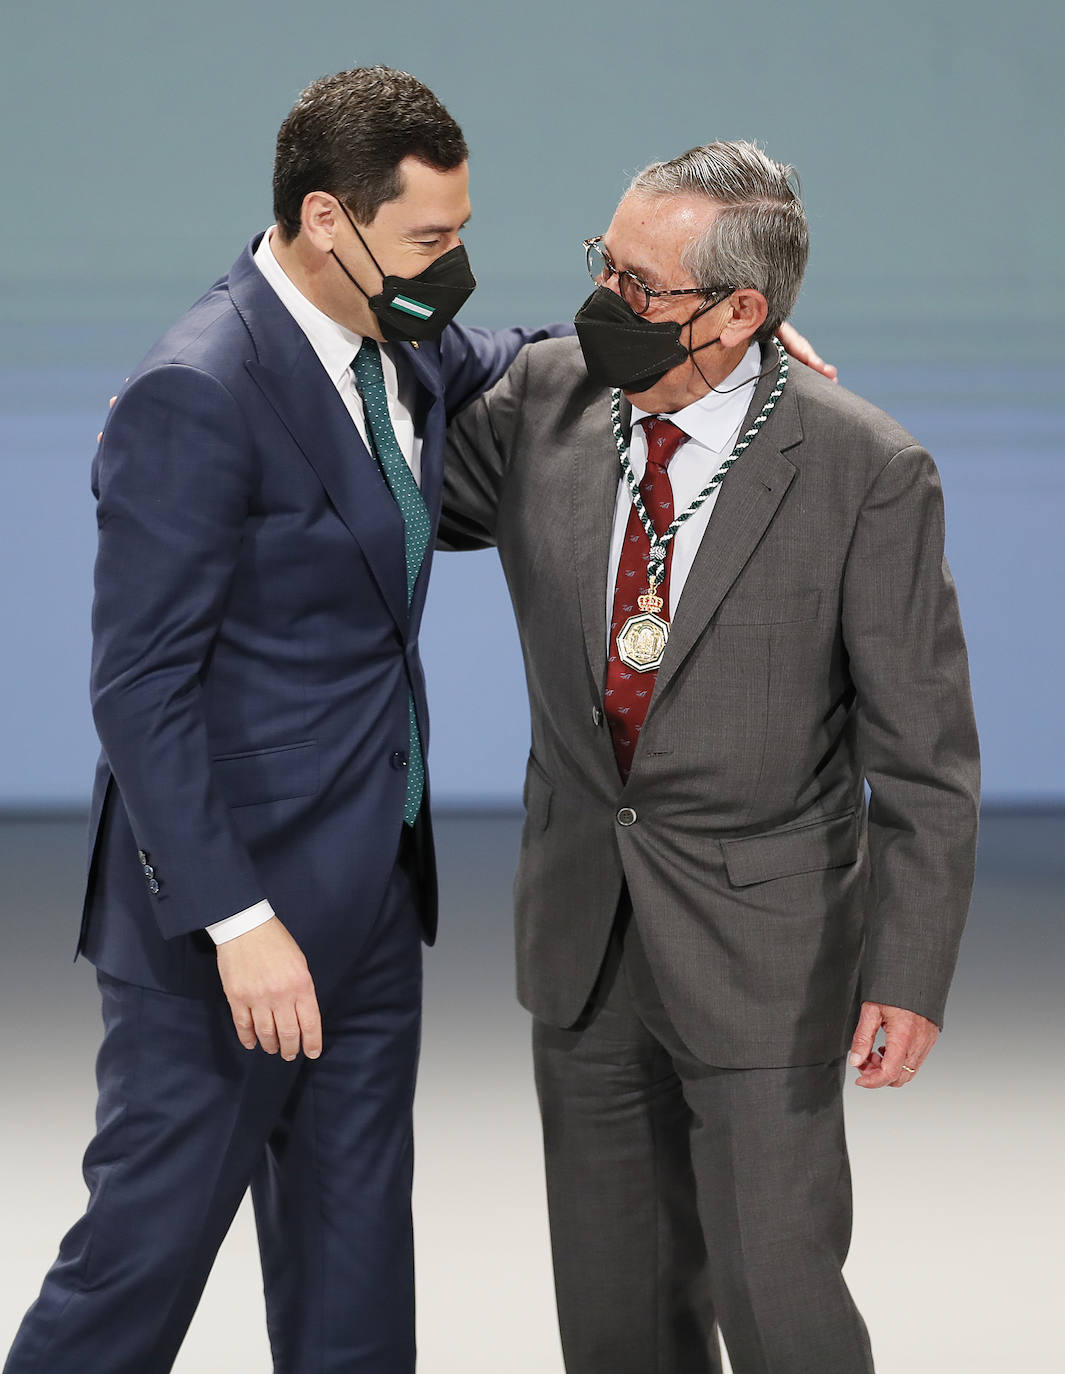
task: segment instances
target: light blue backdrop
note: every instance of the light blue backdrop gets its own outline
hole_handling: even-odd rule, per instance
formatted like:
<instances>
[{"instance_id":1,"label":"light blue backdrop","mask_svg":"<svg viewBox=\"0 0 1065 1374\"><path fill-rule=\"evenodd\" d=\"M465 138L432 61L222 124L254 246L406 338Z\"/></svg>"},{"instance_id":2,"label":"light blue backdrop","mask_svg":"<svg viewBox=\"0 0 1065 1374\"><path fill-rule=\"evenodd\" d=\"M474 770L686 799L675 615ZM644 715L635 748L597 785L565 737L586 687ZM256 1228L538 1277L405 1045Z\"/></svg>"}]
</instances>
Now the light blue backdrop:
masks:
<instances>
[{"instance_id":1,"label":"light blue backdrop","mask_svg":"<svg viewBox=\"0 0 1065 1374\"><path fill-rule=\"evenodd\" d=\"M377 8L325 0L309 12L288 2L33 4L7 0L0 22L0 121L6 194L0 285L0 580L4 647L0 691L0 806L74 805L85 801L95 747L86 703L89 589L94 533L87 469L107 397L156 335L270 219L269 180L274 130L302 85L319 74L364 61L406 66L430 83L463 125L471 145L475 219L466 238L481 286L462 318L490 324L568 317L586 293L578 241L605 226L628 172L712 137L753 137L800 169L813 233L813 259L795 320L841 368L845 382L896 413L937 455L947 492L949 547L969 635L989 800L1065 801L1065 730L1059 705L1065 662L1061 641L1065 415L1055 342L1065 280L1060 241L1065 203L1060 148L1063 11L1037 3L836 3L778 4L579 7L550 0L522 9L476 3ZM437 800L479 805L516 801L528 735L519 655L494 554L438 558L424 640L434 711L433 765ZM491 628L491 650L479 667L449 663L444 634L454 606L476 604Z\"/></svg>"}]
</instances>

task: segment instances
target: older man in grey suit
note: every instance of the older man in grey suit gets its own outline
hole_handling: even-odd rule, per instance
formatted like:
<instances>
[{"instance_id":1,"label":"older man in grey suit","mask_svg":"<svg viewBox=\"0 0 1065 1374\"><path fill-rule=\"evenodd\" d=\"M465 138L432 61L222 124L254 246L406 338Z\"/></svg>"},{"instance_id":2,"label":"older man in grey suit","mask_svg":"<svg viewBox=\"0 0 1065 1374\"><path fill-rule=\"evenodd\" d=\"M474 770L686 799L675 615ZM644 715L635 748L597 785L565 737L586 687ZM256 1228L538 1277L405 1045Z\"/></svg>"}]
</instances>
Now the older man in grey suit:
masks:
<instances>
[{"instance_id":1,"label":"older man in grey suit","mask_svg":"<svg viewBox=\"0 0 1065 1374\"><path fill-rule=\"evenodd\" d=\"M444 532L455 547L497 543L518 617L533 712L516 910L519 996L532 1013L561 1328L569 1374L701 1374L720 1369L715 1323L719 1321L736 1374L856 1374L873 1369L867 1333L840 1273L850 1233L850 1189L840 1101L846 1055L868 1089L911 1083L936 1040L972 885L979 773L965 650L944 544L942 493L930 455L886 414L783 357L771 335L794 303L807 257L807 225L789 173L749 144L709 144L637 176L605 235L586 244L596 290L577 316L578 336L527 347L502 381L453 425Z\"/></svg>"}]
</instances>

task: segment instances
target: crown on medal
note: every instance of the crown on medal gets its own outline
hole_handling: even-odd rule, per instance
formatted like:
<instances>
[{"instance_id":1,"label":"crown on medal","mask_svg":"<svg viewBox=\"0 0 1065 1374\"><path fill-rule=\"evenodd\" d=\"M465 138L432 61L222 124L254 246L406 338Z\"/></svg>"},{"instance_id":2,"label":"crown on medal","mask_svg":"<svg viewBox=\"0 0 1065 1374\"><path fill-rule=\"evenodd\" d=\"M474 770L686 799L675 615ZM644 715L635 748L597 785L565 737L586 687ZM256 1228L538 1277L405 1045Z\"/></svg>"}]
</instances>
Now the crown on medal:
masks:
<instances>
[{"instance_id":1,"label":"crown on medal","mask_svg":"<svg viewBox=\"0 0 1065 1374\"><path fill-rule=\"evenodd\" d=\"M646 612L656 612L662 609L664 602L662 598L650 592L640 595L636 600L641 611Z\"/></svg>"}]
</instances>

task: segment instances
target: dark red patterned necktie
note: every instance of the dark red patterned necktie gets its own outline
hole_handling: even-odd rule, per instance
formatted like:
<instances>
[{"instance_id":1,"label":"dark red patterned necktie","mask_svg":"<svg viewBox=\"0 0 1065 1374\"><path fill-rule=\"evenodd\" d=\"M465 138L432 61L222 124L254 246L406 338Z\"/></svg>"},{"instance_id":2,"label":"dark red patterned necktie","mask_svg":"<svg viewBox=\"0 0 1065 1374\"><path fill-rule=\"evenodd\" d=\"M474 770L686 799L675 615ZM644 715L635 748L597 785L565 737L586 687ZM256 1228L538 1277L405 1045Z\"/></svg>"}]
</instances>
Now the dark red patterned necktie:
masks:
<instances>
[{"instance_id":1,"label":"dark red patterned necktie","mask_svg":"<svg viewBox=\"0 0 1065 1374\"><path fill-rule=\"evenodd\" d=\"M658 671L639 672L629 668L618 657L616 641L619 631L629 617L637 614L637 599L647 588L647 562L650 551L650 542L634 506L630 510L618 568L608 646L608 664L604 703L622 781L627 779ZM673 494L666 467L688 436L668 419L648 416L642 420L647 439L648 453L647 469L638 489L657 535L664 534L674 519ZM669 585L673 543L669 541L663 579L656 591L665 603L658 615L669 621Z\"/></svg>"}]
</instances>

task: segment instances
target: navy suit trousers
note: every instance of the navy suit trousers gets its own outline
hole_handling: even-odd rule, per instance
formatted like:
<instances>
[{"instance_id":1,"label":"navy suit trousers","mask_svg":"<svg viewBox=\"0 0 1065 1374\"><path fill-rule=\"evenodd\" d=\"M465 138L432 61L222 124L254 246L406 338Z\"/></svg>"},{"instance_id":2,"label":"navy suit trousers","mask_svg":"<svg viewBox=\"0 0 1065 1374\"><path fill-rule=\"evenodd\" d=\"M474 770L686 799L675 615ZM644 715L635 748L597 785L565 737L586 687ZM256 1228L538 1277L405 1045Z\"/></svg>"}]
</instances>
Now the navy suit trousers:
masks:
<instances>
[{"instance_id":1,"label":"navy suit trousers","mask_svg":"<svg viewBox=\"0 0 1065 1374\"><path fill-rule=\"evenodd\" d=\"M171 1368L217 1252L246 1189L251 1186L261 1250L271 1346L276 1374L406 1374L414 1369L413 1247L411 1230L412 1108L420 1036L421 934L412 862L397 862L384 901L350 973L323 1005L324 1047L320 1060L290 1062L239 1046L225 1000L175 996L99 975L105 1033L98 1061L97 1133L85 1156L84 1173L91 1197L85 1214L68 1233L36 1303L28 1311L5 1366L5 1374L163 1374Z\"/></svg>"}]
</instances>

